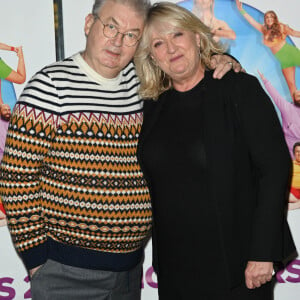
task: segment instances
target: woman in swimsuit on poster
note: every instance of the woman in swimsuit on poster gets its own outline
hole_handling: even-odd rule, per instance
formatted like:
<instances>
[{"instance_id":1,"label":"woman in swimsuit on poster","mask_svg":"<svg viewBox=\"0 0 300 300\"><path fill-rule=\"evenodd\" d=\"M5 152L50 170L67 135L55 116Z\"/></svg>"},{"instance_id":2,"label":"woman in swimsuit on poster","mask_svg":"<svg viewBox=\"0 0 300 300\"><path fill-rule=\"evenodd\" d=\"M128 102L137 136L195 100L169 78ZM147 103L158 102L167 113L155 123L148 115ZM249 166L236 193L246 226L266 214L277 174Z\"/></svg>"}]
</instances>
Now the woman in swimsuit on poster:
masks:
<instances>
[{"instance_id":1,"label":"woman in swimsuit on poster","mask_svg":"<svg viewBox=\"0 0 300 300\"><path fill-rule=\"evenodd\" d=\"M288 86L293 101L295 101L295 95L300 93L300 90L297 90L295 79L295 67L300 65L300 50L294 46L286 42L286 38L288 35L296 37L300 37L300 31L297 31L291 28L287 25L279 22L277 15L274 11L267 11L264 15L264 24L259 23L243 9L242 4L239 0L236 0L236 4L238 9L243 16L252 26L263 34L263 41L264 45L268 47L272 52L281 65L282 72L284 76Z\"/></svg>"}]
</instances>

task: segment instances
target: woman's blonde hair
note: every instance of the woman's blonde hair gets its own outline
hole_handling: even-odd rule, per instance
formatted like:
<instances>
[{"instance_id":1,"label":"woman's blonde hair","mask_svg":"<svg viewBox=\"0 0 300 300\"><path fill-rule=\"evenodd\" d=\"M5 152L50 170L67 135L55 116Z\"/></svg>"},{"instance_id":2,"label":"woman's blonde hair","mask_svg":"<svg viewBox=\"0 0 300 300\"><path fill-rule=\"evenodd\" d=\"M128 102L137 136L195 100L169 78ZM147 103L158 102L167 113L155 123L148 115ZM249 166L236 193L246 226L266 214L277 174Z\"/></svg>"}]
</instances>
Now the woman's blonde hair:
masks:
<instances>
[{"instance_id":1,"label":"woman's blonde hair","mask_svg":"<svg viewBox=\"0 0 300 300\"><path fill-rule=\"evenodd\" d=\"M204 67L211 70L210 63L212 54L219 54L224 52L224 47L212 39L212 35L209 28L199 20L199 18L184 8L169 2L161 2L153 5L149 10L144 29L143 34L141 39L134 59L138 76L139 76L141 83L139 94L144 98L157 99L160 94L172 87L172 81L170 77L161 70L159 66L155 63L151 57L151 36L154 25L158 23L167 23L186 31L188 31L199 34L201 40L200 43L201 62Z\"/></svg>"}]
</instances>

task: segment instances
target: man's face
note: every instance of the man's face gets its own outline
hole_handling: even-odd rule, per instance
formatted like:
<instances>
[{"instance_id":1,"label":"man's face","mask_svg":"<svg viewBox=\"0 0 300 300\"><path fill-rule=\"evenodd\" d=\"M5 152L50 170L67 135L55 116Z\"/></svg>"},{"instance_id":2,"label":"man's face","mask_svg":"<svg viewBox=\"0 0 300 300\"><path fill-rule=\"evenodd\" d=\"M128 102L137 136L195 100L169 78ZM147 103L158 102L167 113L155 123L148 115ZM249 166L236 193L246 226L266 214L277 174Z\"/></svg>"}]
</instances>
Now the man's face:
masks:
<instances>
[{"instance_id":1,"label":"man's face","mask_svg":"<svg viewBox=\"0 0 300 300\"><path fill-rule=\"evenodd\" d=\"M295 159L299 164L300 162L300 146L296 146L294 152Z\"/></svg>"},{"instance_id":2,"label":"man's face","mask_svg":"<svg viewBox=\"0 0 300 300\"><path fill-rule=\"evenodd\" d=\"M120 34L130 32L135 33L140 38L143 30L144 24L143 18L140 16L129 6L111 1L107 1L101 8L98 14L99 19L90 14L87 16L85 26L85 32L87 39L86 49L83 55L84 58L93 69L105 78L115 78L119 73L132 59L135 53L138 42L136 45L129 47L124 44L124 35ZM108 38L103 33L104 24L110 24L116 27L119 32L114 38Z\"/></svg>"},{"instance_id":3,"label":"man's face","mask_svg":"<svg viewBox=\"0 0 300 300\"><path fill-rule=\"evenodd\" d=\"M9 121L11 116L11 110L9 105L5 104L1 106L1 118L6 121Z\"/></svg>"}]
</instances>

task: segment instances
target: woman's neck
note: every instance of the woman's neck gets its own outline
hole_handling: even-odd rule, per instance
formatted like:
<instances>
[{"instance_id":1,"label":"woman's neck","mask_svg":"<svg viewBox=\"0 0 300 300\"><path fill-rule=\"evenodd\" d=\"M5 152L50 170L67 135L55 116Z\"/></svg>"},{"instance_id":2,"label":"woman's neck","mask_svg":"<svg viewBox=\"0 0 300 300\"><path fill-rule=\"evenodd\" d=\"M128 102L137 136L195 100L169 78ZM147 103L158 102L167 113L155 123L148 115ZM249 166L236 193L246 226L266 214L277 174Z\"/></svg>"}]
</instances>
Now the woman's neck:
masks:
<instances>
[{"instance_id":1,"label":"woman's neck","mask_svg":"<svg viewBox=\"0 0 300 300\"><path fill-rule=\"evenodd\" d=\"M173 78L172 83L174 89L180 92L185 92L192 89L194 87L204 78L205 69L201 64L199 68L198 68L194 74L184 77L177 78Z\"/></svg>"}]
</instances>

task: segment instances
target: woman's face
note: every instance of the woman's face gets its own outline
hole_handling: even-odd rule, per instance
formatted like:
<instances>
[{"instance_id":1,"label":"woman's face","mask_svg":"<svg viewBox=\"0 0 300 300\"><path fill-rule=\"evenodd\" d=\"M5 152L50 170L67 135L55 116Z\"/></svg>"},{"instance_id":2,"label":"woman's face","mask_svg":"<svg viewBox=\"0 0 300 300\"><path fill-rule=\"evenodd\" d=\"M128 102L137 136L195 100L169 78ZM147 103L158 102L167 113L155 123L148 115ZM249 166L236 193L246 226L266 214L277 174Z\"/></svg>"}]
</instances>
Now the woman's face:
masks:
<instances>
[{"instance_id":1,"label":"woman's face","mask_svg":"<svg viewBox=\"0 0 300 300\"><path fill-rule=\"evenodd\" d=\"M191 78L196 75L199 70L200 60L199 52L200 44L200 36L192 32L183 30L167 23L161 23L155 25L152 29L152 34L150 40L151 55L154 60L163 71L172 78L173 81L177 81L179 82Z\"/></svg>"},{"instance_id":2,"label":"woman's face","mask_svg":"<svg viewBox=\"0 0 300 300\"><path fill-rule=\"evenodd\" d=\"M272 26L274 24L275 18L274 14L270 13L269 13L265 15L265 24L268 26Z\"/></svg>"}]
</instances>

